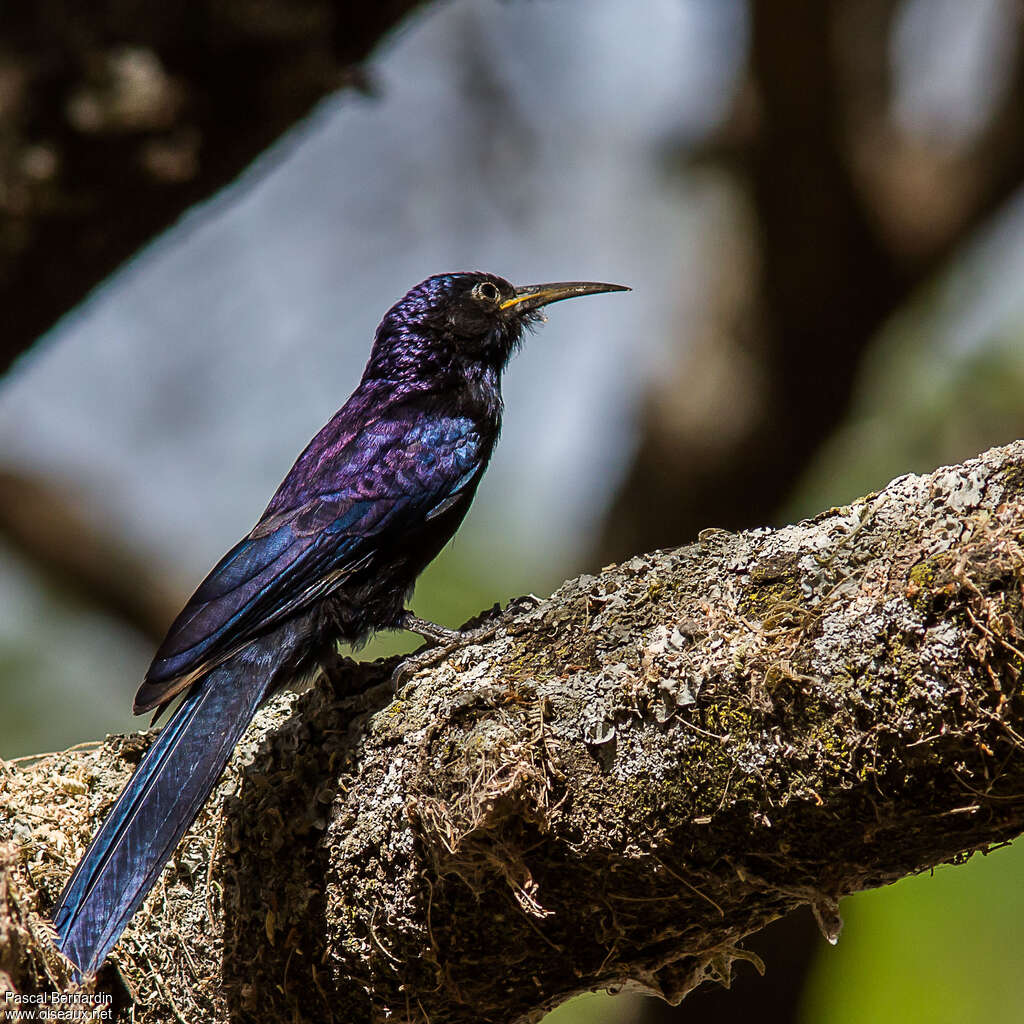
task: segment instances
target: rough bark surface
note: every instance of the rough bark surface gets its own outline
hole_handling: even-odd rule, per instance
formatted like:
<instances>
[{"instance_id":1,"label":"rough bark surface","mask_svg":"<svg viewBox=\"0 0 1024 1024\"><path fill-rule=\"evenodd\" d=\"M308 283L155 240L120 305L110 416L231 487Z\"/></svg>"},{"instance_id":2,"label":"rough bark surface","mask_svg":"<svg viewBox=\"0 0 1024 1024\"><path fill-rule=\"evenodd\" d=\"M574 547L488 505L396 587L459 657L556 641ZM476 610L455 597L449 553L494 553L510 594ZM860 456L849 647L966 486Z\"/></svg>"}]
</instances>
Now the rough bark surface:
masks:
<instances>
[{"instance_id":1,"label":"rough bark surface","mask_svg":"<svg viewBox=\"0 0 1024 1024\"><path fill-rule=\"evenodd\" d=\"M883 491L781 531L705 532L693 546L646 555L566 583L547 600L524 599L490 620L490 637L425 657L391 694L392 661L359 666L341 659L305 694L280 696L260 714L217 792L95 984L138 1020L531 1021L573 993L599 987L637 987L677 1001L703 980L728 977L743 937L798 905L811 905L828 937L838 934L840 897L1006 842L1024 830L1024 743L1021 722L1024 441L956 467L896 480ZM133 735L4 769L0 896L0 972L21 992L66 986L66 975L46 945L41 918L147 741Z\"/></svg>"}]
</instances>

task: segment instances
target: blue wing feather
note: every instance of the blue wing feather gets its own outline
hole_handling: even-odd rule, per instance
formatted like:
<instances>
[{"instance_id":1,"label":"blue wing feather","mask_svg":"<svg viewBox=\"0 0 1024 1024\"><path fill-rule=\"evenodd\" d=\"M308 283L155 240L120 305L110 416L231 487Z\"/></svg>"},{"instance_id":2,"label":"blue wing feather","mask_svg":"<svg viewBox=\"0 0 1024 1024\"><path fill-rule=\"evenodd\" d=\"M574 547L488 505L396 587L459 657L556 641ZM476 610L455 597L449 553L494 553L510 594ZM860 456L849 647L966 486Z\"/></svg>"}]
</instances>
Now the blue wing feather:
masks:
<instances>
[{"instance_id":1,"label":"blue wing feather","mask_svg":"<svg viewBox=\"0 0 1024 1024\"><path fill-rule=\"evenodd\" d=\"M303 477L303 457L285 480L254 530L225 555L202 583L169 630L135 699L137 713L165 704L197 677L237 651L239 647L271 626L323 596L356 568L365 566L385 534L408 531L451 508L483 470L490 452L470 419L433 416L421 422L397 421L378 423L353 437L346 437L325 467L322 449L315 476L321 489L312 493L295 482Z\"/></svg>"}]
</instances>

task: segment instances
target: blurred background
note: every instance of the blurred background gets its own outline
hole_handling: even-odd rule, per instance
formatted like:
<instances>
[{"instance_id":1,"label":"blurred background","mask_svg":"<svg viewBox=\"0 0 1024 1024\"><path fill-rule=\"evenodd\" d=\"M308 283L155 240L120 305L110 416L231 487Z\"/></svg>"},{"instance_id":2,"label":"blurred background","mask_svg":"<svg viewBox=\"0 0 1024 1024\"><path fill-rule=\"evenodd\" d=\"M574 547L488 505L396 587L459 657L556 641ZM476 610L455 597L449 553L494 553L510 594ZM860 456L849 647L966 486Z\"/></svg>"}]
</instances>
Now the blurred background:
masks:
<instances>
[{"instance_id":1,"label":"blurred background","mask_svg":"<svg viewBox=\"0 0 1024 1024\"><path fill-rule=\"evenodd\" d=\"M37 753L145 725L128 714L135 687L172 616L212 563L252 525L295 456L355 386L381 313L413 283L440 270L487 269L519 283L571 278L621 281L634 293L557 307L507 373L505 435L467 523L419 586L416 612L451 625L512 594L548 591L566 577L647 549L690 542L701 528L780 524L853 499L908 471L925 471L1024 435L1024 9L1017 0L470 0L352 5L327 0L198 0L179 9L124 0L51 0L0 10L0 757ZM702 990L677 1010L634 996L582 996L549 1017L562 1024L689 1022L1018 1022L1024 1002L1024 844L845 901L846 929L836 950L819 938L808 914L778 923L751 941L769 965L764 980L742 968L731 992ZM413 646L398 636L375 642L368 656Z\"/></svg>"}]
</instances>

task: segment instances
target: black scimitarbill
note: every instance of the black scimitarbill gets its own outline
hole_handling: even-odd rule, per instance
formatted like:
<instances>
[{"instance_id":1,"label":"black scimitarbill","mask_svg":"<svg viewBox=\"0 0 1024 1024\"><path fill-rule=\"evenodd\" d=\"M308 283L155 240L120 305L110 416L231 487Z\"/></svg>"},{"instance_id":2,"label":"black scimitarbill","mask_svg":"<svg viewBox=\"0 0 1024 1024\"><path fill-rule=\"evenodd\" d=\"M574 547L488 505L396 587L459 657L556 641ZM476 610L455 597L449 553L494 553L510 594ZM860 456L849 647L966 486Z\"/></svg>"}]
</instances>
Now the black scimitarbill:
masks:
<instances>
[{"instance_id":1,"label":"black scimitarbill","mask_svg":"<svg viewBox=\"0 0 1024 1024\"><path fill-rule=\"evenodd\" d=\"M363 377L352 396L302 453L253 530L219 561L171 626L135 698L136 713L165 708L179 696L183 698L104 821L64 891L54 914L60 949L84 974L97 969L143 900L220 777L234 747L260 705L275 688L312 667L340 641L358 643L374 630L410 628L435 637L430 625L414 618L404 607L419 574L450 539L464 518L497 442L502 414L501 377L507 362L542 307L572 297L627 289L617 285L573 282L515 288L500 277L481 273L455 273L432 277L413 288L382 319Z\"/></svg>"}]
</instances>

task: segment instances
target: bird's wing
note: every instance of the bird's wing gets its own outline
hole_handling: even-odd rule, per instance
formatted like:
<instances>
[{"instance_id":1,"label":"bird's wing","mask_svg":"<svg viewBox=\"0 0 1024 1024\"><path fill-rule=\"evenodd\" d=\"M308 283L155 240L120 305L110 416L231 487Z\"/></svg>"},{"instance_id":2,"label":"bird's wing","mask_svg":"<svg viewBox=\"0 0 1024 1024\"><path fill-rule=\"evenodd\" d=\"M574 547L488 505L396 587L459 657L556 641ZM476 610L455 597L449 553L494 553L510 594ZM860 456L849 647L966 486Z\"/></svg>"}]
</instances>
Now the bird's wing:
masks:
<instances>
[{"instance_id":1,"label":"bird's wing","mask_svg":"<svg viewBox=\"0 0 1024 1024\"><path fill-rule=\"evenodd\" d=\"M327 595L353 573L366 566L391 537L410 531L472 493L471 483L487 464L483 441L469 418L434 416L428 422L377 424L357 435L320 468L320 492L299 494L301 502L283 510L277 496L253 531L225 555L205 579L170 628L136 697L136 714L162 705L269 627ZM287 493L288 477L277 494Z\"/></svg>"}]
</instances>

